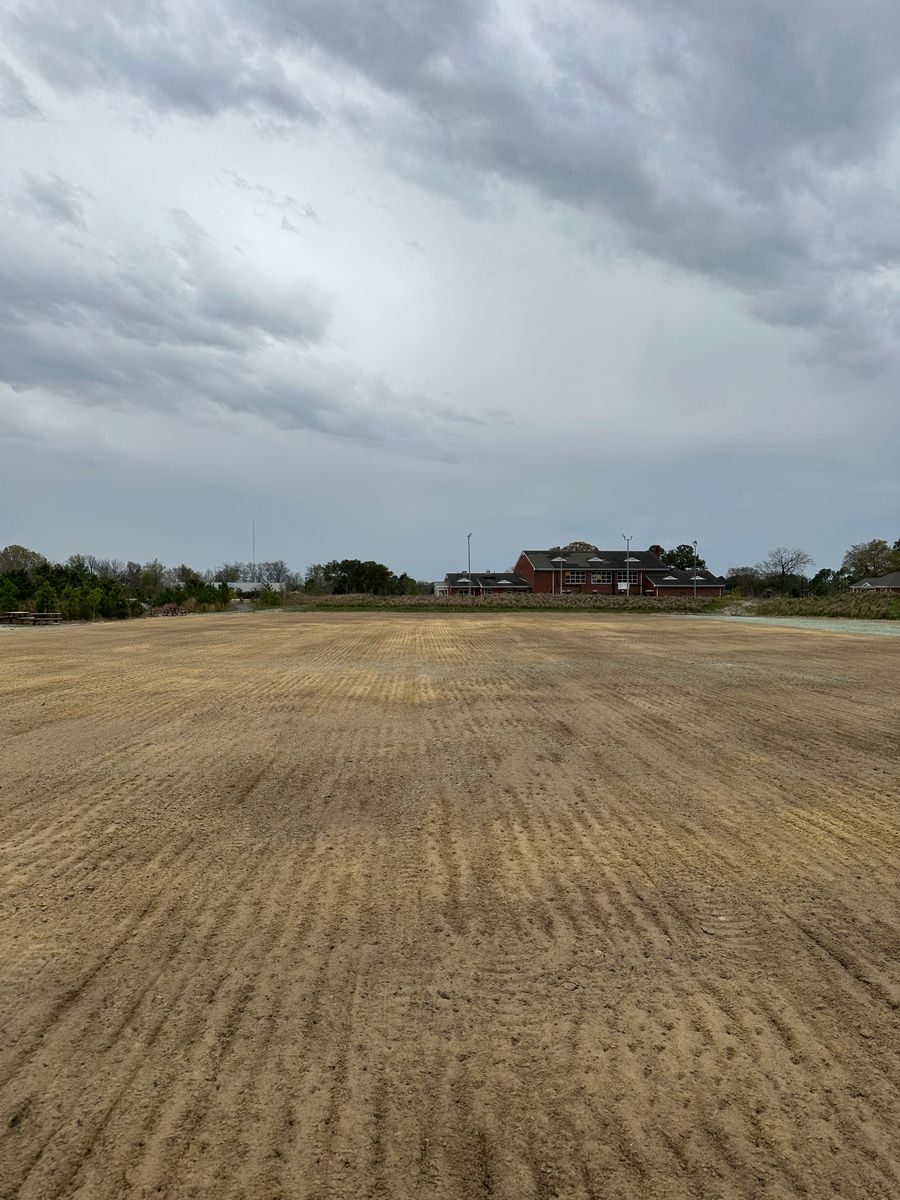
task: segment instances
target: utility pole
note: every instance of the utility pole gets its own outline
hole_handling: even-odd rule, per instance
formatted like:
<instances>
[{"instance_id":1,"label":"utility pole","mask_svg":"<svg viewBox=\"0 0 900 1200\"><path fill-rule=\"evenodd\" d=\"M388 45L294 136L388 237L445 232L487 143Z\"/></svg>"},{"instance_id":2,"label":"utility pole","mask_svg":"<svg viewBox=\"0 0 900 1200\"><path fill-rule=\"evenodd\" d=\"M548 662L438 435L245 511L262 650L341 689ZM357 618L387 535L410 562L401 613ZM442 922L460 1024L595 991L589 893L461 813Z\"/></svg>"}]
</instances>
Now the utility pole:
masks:
<instances>
[{"instance_id":1,"label":"utility pole","mask_svg":"<svg viewBox=\"0 0 900 1200\"><path fill-rule=\"evenodd\" d=\"M471 563L471 540L472 534L471 532L467 534L467 561L468 591L470 600L472 596Z\"/></svg>"},{"instance_id":2,"label":"utility pole","mask_svg":"<svg viewBox=\"0 0 900 1200\"><path fill-rule=\"evenodd\" d=\"M256 579L256 570L255 537L255 514L252 518L252 545L251 568L251 578L255 583Z\"/></svg>"},{"instance_id":3,"label":"utility pole","mask_svg":"<svg viewBox=\"0 0 900 1200\"><path fill-rule=\"evenodd\" d=\"M630 596L630 568L629 564L630 556L630 544L633 539L633 535L623 535L626 545L625 569L626 587L626 597Z\"/></svg>"},{"instance_id":4,"label":"utility pole","mask_svg":"<svg viewBox=\"0 0 900 1200\"><path fill-rule=\"evenodd\" d=\"M695 538L693 542L694 557L693 564L693 598L697 600L697 552L698 542Z\"/></svg>"}]
</instances>

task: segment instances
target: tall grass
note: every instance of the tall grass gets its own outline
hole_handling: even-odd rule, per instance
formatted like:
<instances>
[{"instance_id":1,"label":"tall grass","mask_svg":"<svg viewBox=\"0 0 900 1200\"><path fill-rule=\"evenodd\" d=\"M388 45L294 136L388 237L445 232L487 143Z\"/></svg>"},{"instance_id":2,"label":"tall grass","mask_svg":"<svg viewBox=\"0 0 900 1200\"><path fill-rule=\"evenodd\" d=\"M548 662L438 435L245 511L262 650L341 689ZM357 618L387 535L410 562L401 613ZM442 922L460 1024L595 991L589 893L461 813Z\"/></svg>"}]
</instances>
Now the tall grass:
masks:
<instances>
[{"instance_id":1,"label":"tall grass","mask_svg":"<svg viewBox=\"0 0 900 1200\"><path fill-rule=\"evenodd\" d=\"M687 597L656 599L649 597L623 597L599 594L580 594L564 595L540 594L477 596L396 596L350 595L318 596L301 593L292 593L285 597L285 607L297 611L331 611L349 609L419 611L423 610L452 611L543 611L570 610L636 612L685 612L696 613L710 610L715 601Z\"/></svg>"},{"instance_id":2,"label":"tall grass","mask_svg":"<svg viewBox=\"0 0 900 1200\"><path fill-rule=\"evenodd\" d=\"M881 593L872 594L850 592L828 597L778 598L757 600L752 603L752 612L759 615L834 617L849 619L900 619L900 595Z\"/></svg>"}]
</instances>

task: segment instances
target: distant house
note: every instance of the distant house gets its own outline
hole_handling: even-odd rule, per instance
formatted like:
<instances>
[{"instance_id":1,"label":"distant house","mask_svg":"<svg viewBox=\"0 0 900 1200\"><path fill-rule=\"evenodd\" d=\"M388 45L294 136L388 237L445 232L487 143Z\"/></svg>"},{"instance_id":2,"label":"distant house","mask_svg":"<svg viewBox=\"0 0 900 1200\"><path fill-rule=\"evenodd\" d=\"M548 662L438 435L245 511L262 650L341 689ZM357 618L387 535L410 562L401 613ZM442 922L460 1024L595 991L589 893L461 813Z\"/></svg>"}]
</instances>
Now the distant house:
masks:
<instances>
[{"instance_id":1,"label":"distant house","mask_svg":"<svg viewBox=\"0 0 900 1200\"><path fill-rule=\"evenodd\" d=\"M884 576L861 580L851 585L851 590L859 592L883 592L900 594L900 570Z\"/></svg>"},{"instance_id":2,"label":"distant house","mask_svg":"<svg viewBox=\"0 0 900 1200\"><path fill-rule=\"evenodd\" d=\"M227 586L240 596L256 596L263 588L267 587L276 592L284 592L285 588L285 582L271 582L267 584L262 581L252 581L241 580L237 581L229 581Z\"/></svg>"},{"instance_id":3,"label":"distant house","mask_svg":"<svg viewBox=\"0 0 900 1200\"><path fill-rule=\"evenodd\" d=\"M463 573L448 573L445 579L446 592L452 595L469 594L485 595L490 594L518 594L527 593L532 590L527 580L515 572L498 573L494 572Z\"/></svg>"},{"instance_id":4,"label":"distant house","mask_svg":"<svg viewBox=\"0 0 900 1200\"><path fill-rule=\"evenodd\" d=\"M538 551L530 550L522 551L515 566L516 573L527 581L534 593L585 593L628 594L659 597L696 595L703 598L722 596L725 591L725 580L704 568L684 570L670 566L660 556L658 546L647 550Z\"/></svg>"}]
</instances>

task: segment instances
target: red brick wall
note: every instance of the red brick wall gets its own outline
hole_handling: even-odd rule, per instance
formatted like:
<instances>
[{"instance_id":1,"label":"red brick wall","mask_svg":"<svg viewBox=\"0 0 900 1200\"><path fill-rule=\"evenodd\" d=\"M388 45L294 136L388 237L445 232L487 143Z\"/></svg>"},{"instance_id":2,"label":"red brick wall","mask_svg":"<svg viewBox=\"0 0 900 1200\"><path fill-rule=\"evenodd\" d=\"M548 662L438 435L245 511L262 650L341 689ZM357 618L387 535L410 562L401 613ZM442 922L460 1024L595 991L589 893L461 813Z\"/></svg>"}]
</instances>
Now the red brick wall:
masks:
<instances>
[{"instance_id":1,"label":"red brick wall","mask_svg":"<svg viewBox=\"0 0 900 1200\"><path fill-rule=\"evenodd\" d=\"M520 554L519 558L514 566L513 570L524 578L534 587L535 572L534 569L527 558L524 554Z\"/></svg>"},{"instance_id":2,"label":"red brick wall","mask_svg":"<svg viewBox=\"0 0 900 1200\"><path fill-rule=\"evenodd\" d=\"M514 570L530 583L534 593L542 594L557 593L560 587L560 574L558 570L536 570L523 552L518 558ZM630 594L650 596L694 596L693 587L656 589L639 573L639 579L631 585ZM565 584L565 570L563 570L563 592L575 594L587 593L612 594L619 594L616 584L590 584L588 575L586 584ZM697 585L697 597L709 598L724 594L724 586Z\"/></svg>"}]
</instances>

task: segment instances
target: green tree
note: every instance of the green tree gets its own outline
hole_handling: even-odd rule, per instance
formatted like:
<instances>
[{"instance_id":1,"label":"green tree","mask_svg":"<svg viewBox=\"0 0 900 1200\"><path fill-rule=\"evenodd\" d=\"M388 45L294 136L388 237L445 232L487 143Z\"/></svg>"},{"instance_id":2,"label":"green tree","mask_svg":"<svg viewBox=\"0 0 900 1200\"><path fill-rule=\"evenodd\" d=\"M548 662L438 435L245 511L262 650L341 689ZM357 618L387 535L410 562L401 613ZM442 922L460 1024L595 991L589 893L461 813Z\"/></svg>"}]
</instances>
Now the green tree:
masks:
<instances>
[{"instance_id":1,"label":"green tree","mask_svg":"<svg viewBox=\"0 0 900 1200\"><path fill-rule=\"evenodd\" d=\"M749 566L734 566L727 571L726 578L727 586L732 590L738 590L744 595L752 595L761 590L762 584L761 576L755 567Z\"/></svg>"},{"instance_id":2,"label":"green tree","mask_svg":"<svg viewBox=\"0 0 900 1200\"><path fill-rule=\"evenodd\" d=\"M6 612L18 610L19 601L17 590L9 576L0 576L0 612Z\"/></svg>"},{"instance_id":3,"label":"green tree","mask_svg":"<svg viewBox=\"0 0 900 1200\"><path fill-rule=\"evenodd\" d=\"M40 613L53 612L57 611L58 607L57 595L48 583L42 583L35 593L34 598L34 607L35 611Z\"/></svg>"},{"instance_id":4,"label":"green tree","mask_svg":"<svg viewBox=\"0 0 900 1200\"><path fill-rule=\"evenodd\" d=\"M154 560L145 564L140 570L137 581L137 588L142 596L150 600L158 599L165 586L165 569L162 563L157 560Z\"/></svg>"},{"instance_id":5,"label":"green tree","mask_svg":"<svg viewBox=\"0 0 900 1200\"><path fill-rule=\"evenodd\" d=\"M85 581L92 574L89 557L81 554L73 554L69 558L64 565L72 577L76 577L80 581Z\"/></svg>"},{"instance_id":6,"label":"green tree","mask_svg":"<svg viewBox=\"0 0 900 1200\"><path fill-rule=\"evenodd\" d=\"M396 594L397 579L386 565L369 560L335 560L324 565L322 571L329 590L335 594L365 593L379 595Z\"/></svg>"},{"instance_id":7,"label":"green tree","mask_svg":"<svg viewBox=\"0 0 900 1200\"><path fill-rule=\"evenodd\" d=\"M823 596L846 590L849 581L843 570L835 570L828 568L822 568L812 576L809 582L809 590L812 595Z\"/></svg>"},{"instance_id":8,"label":"green tree","mask_svg":"<svg viewBox=\"0 0 900 1200\"><path fill-rule=\"evenodd\" d=\"M422 585L404 571L396 580L396 592L400 595L415 595L422 594L423 590Z\"/></svg>"},{"instance_id":9,"label":"green tree","mask_svg":"<svg viewBox=\"0 0 900 1200\"><path fill-rule=\"evenodd\" d=\"M178 583L185 585L196 582L201 581L201 577L197 571L185 564L181 564L175 571L175 577Z\"/></svg>"},{"instance_id":10,"label":"green tree","mask_svg":"<svg viewBox=\"0 0 900 1200\"><path fill-rule=\"evenodd\" d=\"M68 620L75 620L81 618L83 614L83 599L81 589L77 586L70 583L66 585L60 596L60 609L64 617Z\"/></svg>"},{"instance_id":11,"label":"green tree","mask_svg":"<svg viewBox=\"0 0 900 1200\"><path fill-rule=\"evenodd\" d=\"M684 570L692 569L696 565L699 569L706 569L707 565L704 558L697 556L695 565L695 547L688 543L682 543L671 550L663 552L662 557L663 561L676 568Z\"/></svg>"},{"instance_id":12,"label":"green tree","mask_svg":"<svg viewBox=\"0 0 900 1200\"><path fill-rule=\"evenodd\" d=\"M255 603L261 607L276 607L282 605L282 598L279 592L275 590L266 582L260 589Z\"/></svg>"},{"instance_id":13,"label":"green tree","mask_svg":"<svg viewBox=\"0 0 900 1200\"><path fill-rule=\"evenodd\" d=\"M891 573L895 568L895 552L885 539L873 539L867 542L852 545L843 556L842 569L853 581L869 577L877 577Z\"/></svg>"},{"instance_id":14,"label":"green tree","mask_svg":"<svg viewBox=\"0 0 900 1200\"><path fill-rule=\"evenodd\" d=\"M96 619L98 609L102 600L103 596L101 589L95 587L85 588L85 605L92 620Z\"/></svg>"}]
</instances>

